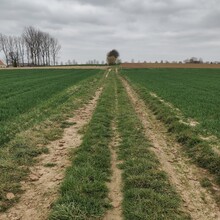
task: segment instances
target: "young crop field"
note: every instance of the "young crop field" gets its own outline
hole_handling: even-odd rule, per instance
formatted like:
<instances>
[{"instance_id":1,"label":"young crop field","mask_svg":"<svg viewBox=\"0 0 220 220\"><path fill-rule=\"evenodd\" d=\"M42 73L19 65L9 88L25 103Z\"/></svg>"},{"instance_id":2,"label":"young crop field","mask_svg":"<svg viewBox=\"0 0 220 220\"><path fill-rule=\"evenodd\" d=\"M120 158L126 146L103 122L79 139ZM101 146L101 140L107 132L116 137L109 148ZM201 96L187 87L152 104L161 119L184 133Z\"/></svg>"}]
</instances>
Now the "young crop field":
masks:
<instances>
[{"instance_id":1,"label":"young crop field","mask_svg":"<svg viewBox=\"0 0 220 220\"><path fill-rule=\"evenodd\" d=\"M66 102L72 94L67 92L69 88L80 83L80 81L84 80L92 76L100 70L93 70L29 70L19 70L17 71L11 70L0 72L0 145L2 145L10 140L16 133L24 128L27 128L30 124L37 123L49 116L52 112L50 111Z\"/></svg>"},{"instance_id":2,"label":"young crop field","mask_svg":"<svg viewBox=\"0 0 220 220\"><path fill-rule=\"evenodd\" d=\"M3 210L10 206L17 198L10 200L6 199L8 191L15 193L21 191L19 182L24 178L27 172L27 166L33 164L33 157L48 152L46 145L48 142L60 136L62 128L69 125L64 123L68 114L79 107L90 98L97 88L103 75L103 71L97 70L36 70L4 70L0 71L0 203L0 210Z\"/></svg>"},{"instance_id":3,"label":"young crop field","mask_svg":"<svg viewBox=\"0 0 220 220\"><path fill-rule=\"evenodd\" d=\"M162 120L166 125L170 134L174 135L177 141L183 145L187 153L197 164L203 168L205 168L215 175L216 182L220 184L220 147L219 149L220 137L220 100L219 102L220 89L219 85L220 81L220 70L194 69L151 69L147 70L141 69L137 70L123 70L123 74L134 86L137 91L151 110L157 115L158 119Z\"/></svg>"},{"instance_id":4,"label":"young crop field","mask_svg":"<svg viewBox=\"0 0 220 220\"><path fill-rule=\"evenodd\" d=\"M179 109L182 113L185 118L190 118L194 120L198 123L196 127L205 134L218 136L220 139L220 110L220 70L218 69L129 69L123 70L123 74L129 78L132 82L144 87L150 92L154 93L163 99L167 102L171 103L174 107Z\"/></svg>"},{"instance_id":5,"label":"young crop field","mask_svg":"<svg viewBox=\"0 0 220 220\"><path fill-rule=\"evenodd\" d=\"M96 219L109 220L159 220L165 219L170 220L205 219L216 220L220 219L220 157L218 145L220 116L218 111L220 104L218 97L220 93L220 71L213 69L120 69L116 66L105 70L92 69L58 69L8 70L0 71L0 112L1 122L0 129L1 135L0 162L0 220L17 219L26 220L78 220Z\"/></svg>"}]
</instances>

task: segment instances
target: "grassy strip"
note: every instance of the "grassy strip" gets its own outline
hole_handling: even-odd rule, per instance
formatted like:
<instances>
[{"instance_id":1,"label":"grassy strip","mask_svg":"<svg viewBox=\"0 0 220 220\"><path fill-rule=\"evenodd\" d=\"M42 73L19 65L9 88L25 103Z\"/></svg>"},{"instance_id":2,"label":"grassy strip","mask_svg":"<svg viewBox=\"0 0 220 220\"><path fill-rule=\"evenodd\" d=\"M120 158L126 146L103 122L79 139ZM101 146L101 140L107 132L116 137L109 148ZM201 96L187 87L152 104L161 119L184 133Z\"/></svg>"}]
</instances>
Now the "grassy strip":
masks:
<instances>
[{"instance_id":1,"label":"grassy strip","mask_svg":"<svg viewBox=\"0 0 220 220\"><path fill-rule=\"evenodd\" d=\"M178 142L184 147L187 153L192 159L193 161L201 167L206 169L216 177L216 181L220 186L220 158L218 154L213 151L212 147L205 141L200 138L197 130L192 127L186 125L179 122L179 119L168 106L166 106L162 103L156 98L151 96L149 90L137 83L134 83L128 79L127 79L146 104L154 113L158 119L165 123L167 127L169 132L173 134Z\"/></svg>"},{"instance_id":2,"label":"grassy strip","mask_svg":"<svg viewBox=\"0 0 220 220\"><path fill-rule=\"evenodd\" d=\"M106 209L110 206L107 197L108 190L106 184L109 179L110 173L110 164L111 158L110 151L108 147L111 137L112 132L111 127L111 122L113 118L114 102L111 101L115 98L114 87L112 82L113 78L109 76L111 79L107 79L107 83L105 87L91 121L87 127L83 140L83 142L75 154L72 165L67 171L65 179L61 187L61 194L59 199L54 205L52 212L50 216L50 220L55 220L90 219L99 218L105 213Z\"/></svg>"},{"instance_id":3,"label":"grassy strip","mask_svg":"<svg viewBox=\"0 0 220 220\"><path fill-rule=\"evenodd\" d=\"M180 211L180 206L181 202L180 199L169 182L166 173L162 171L159 162L150 149L151 145L146 139L143 133L143 128L127 95L124 88L122 86L121 82L117 81L118 89L118 110L119 108L118 117L118 129L120 134L121 140L119 148L119 158L125 162L120 166L123 170L123 176L124 186L123 191L124 195L123 206L123 211L125 219L133 220L148 219L154 220L165 219L189 219L184 213Z\"/></svg>"},{"instance_id":4,"label":"grassy strip","mask_svg":"<svg viewBox=\"0 0 220 220\"><path fill-rule=\"evenodd\" d=\"M101 74L83 81L77 86L69 88L58 97L53 97L48 104L41 109L43 112L39 110L35 110L34 113L30 112L35 123L30 125L34 126L30 129L17 134L12 140L3 147L0 148L0 211L4 211L17 201L21 192L20 181L24 180L29 171L29 167L36 161L33 158L43 153L48 153L46 146L50 141L57 139L62 136L63 129L69 125L65 122L68 117L72 117L72 112L76 109L81 107L84 103L89 101L102 82ZM17 196L12 200L8 200L6 196L9 191L13 193ZM56 102L57 98L59 100L64 100L61 102ZM45 114L48 116L45 119ZM42 113L44 116L41 116Z\"/></svg>"}]
</instances>

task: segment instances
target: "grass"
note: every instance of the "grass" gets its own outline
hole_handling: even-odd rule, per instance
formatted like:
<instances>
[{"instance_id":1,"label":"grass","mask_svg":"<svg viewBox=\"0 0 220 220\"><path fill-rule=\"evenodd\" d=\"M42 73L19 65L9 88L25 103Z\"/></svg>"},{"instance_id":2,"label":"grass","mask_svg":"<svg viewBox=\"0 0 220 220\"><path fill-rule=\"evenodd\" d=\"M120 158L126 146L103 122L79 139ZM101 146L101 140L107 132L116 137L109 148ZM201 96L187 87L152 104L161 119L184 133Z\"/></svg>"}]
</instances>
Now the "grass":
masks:
<instances>
[{"instance_id":1,"label":"grass","mask_svg":"<svg viewBox=\"0 0 220 220\"><path fill-rule=\"evenodd\" d=\"M57 90L51 97L46 99L35 106L28 109L24 113L7 120L5 119L4 123L0 125L2 129L7 124L8 131L15 128L10 136L9 140L0 146L0 211L4 211L17 201L22 191L20 187L20 182L25 179L29 171L29 167L35 163L35 157L43 153L49 153L46 145L51 141L61 137L64 128L71 125L71 124L65 122L67 118L72 116L74 109L77 109L83 105L83 103L88 102L102 82L102 71L87 71L86 75L82 72L82 76L77 76L80 78L74 84L74 74L78 75L77 70L73 70L73 72L66 72L62 73L46 70L41 73L34 71L28 74L28 70L23 71L14 70L14 72L0 72L2 78L4 74L6 79L9 79L10 84L16 83L17 81L21 84L24 83L24 90L27 82L32 85L31 78L36 82L38 78L42 79L41 81L48 90L49 94L51 87L47 87L47 84L51 84L50 79L54 79L55 75L57 79L54 85ZM14 200L8 200L5 195L9 192L13 192L16 196ZM67 84L68 80L72 83L73 84L61 89L61 84L57 87L55 86L62 83ZM30 95L18 90L15 96L19 98L19 94L26 94L28 99ZM38 90L32 89L36 92L41 92ZM66 76L69 80L65 79ZM62 80L64 76L64 81Z\"/></svg>"},{"instance_id":2,"label":"grass","mask_svg":"<svg viewBox=\"0 0 220 220\"><path fill-rule=\"evenodd\" d=\"M109 181L110 172L110 164L111 158L110 151L108 146L111 140L112 131L111 125L115 103L111 101L115 99L114 88L112 81L113 80L110 75L108 78L94 114L90 122L86 128L82 144L74 154L73 159L72 166L68 169L60 190L60 196L58 200L54 205L49 219L52 220L94 219L99 219L110 206L107 198L108 192L106 182Z\"/></svg>"},{"instance_id":3,"label":"grass","mask_svg":"<svg viewBox=\"0 0 220 220\"><path fill-rule=\"evenodd\" d=\"M212 186L212 184L209 179L205 177L206 178L203 178L200 182L201 186L207 188Z\"/></svg>"},{"instance_id":4,"label":"grass","mask_svg":"<svg viewBox=\"0 0 220 220\"><path fill-rule=\"evenodd\" d=\"M66 102L76 91L70 89L75 85L99 72L99 70L51 70L4 70L0 71L0 147L12 139L15 135L15 134L36 124L44 120L54 113L52 110Z\"/></svg>"},{"instance_id":5,"label":"grass","mask_svg":"<svg viewBox=\"0 0 220 220\"><path fill-rule=\"evenodd\" d=\"M58 164L54 163L47 163L43 166L45 167L52 168L50 167L54 167Z\"/></svg>"},{"instance_id":6,"label":"grass","mask_svg":"<svg viewBox=\"0 0 220 220\"><path fill-rule=\"evenodd\" d=\"M144 135L142 126L128 97L121 83L117 79L118 110L117 121L118 131L121 138L121 142L119 146L119 159L123 161L123 163L120 167L123 171L123 190L124 198L122 206L123 206L123 210L124 218L128 220L142 220L149 219L153 220L166 219L189 219L181 210L180 212L181 200L171 185L165 172L161 171L161 166L154 153L150 150L151 145Z\"/></svg>"},{"instance_id":7,"label":"grass","mask_svg":"<svg viewBox=\"0 0 220 220\"><path fill-rule=\"evenodd\" d=\"M200 123L195 127L205 135L214 135L220 138L220 98L220 70L218 69L131 69L133 70L126 69L128 70L123 70L123 74L127 77L134 83L146 88L146 90L156 93L156 94L167 102L172 103L177 109L178 107L186 118L192 118Z\"/></svg>"},{"instance_id":8,"label":"grass","mask_svg":"<svg viewBox=\"0 0 220 220\"><path fill-rule=\"evenodd\" d=\"M113 119L115 119L121 141L118 149L119 159L124 162L119 166L123 171L123 211L124 219L156 219L189 219L187 215L180 210L181 200L169 182L166 174L161 169L159 162L154 154L150 150L151 145L146 139L143 133L143 129L134 109L131 104L126 93L119 80L112 73L107 83L91 121L86 128L81 146L75 151L72 157L72 166L67 170L66 175L61 187L59 199L54 203L49 220L98 219L102 219L107 209L111 208L107 197L108 193L106 182L110 180L110 165L111 159L109 147L108 147L111 140L112 132L111 127ZM118 99L118 107L115 106L115 91Z\"/></svg>"},{"instance_id":9,"label":"grass","mask_svg":"<svg viewBox=\"0 0 220 220\"><path fill-rule=\"evenodd\" d=\"M193 93L193 89L187 86L187 84L183 84L185 78L186 81L192 81L194 77L198 76L197 72L193 75L193 70L185 70L190 72L192 75L192 80L188 79L190 75L185 75L177 72L173 79L169 79L176 72L171 72L171 74L164 72L165 76L167 77L167 81L163 81L165 85L168 81L169 88L168 86L155 83L154 78L156 82L161 80L164 76L161 76L161 72L152 77L149 73L150 82L146 80L148 74L144 75L144 70L140 70L140 74L135 75L134 73L132 76L130 71L126 70L124 74L144 101L149 108L156 114L158 119L164 122L167 127L169 132L174 135L177 141L182 144L187 153L197 165L208 170L215 176L218 184L220 184L220 157L215 153L210 145L199 137L200 132L204 132L199 128L193 127L180 123L178 116L175 113L169 106L165 105L157 98L150 95L151 90L147 87L154 85L155 89L154 91L160 91L159 85L161 85L161 92L163 89L169 93L173 93L173 96L178 96L170 103L174 103L175 107L180 107L175 105L177 99L179 98L179 103L184 102L182 105L193 111L194 108L198 108L203 114L207 114L207 119L203 115L203 120L206 121L208 132L217 131L220 129L214 125L210 120L209 124L209 118L213 116L213 119L218 116L219 112L213 105L207 106L206 107L213 114L206 112L205 107L200 107L209 102L216 102L217 107L219 102L217 96L219 89L215 86L218 81L220 75L219 75L214 71L212 75L210 72L210 78L209 83L207 83L208 73L202 72L200 77L204 80L198 79L199 83L200 81L204 82L200 84L195 84L198 91L209 90L207 93L207 97L200 93L201 97L200 98L197 92ZM178 86L185 88L186 92L179 92L182 94L188 93L187 100L192 100L193 104L191 102L187 102L186 99L182 99L178 95ZM179 109L185 114L184 107ZM195 96L199 99L194 102ZM208 86L213 85L213 90ZM213 125L213 130L208 128ZM162 72L168 70L157 70ZM210 101L208 97L213 97ZM156 70L146 70L149 71L158 71ZM198 120L201 124L202 119ZM140 77L143 77L141 83ZM197 112L196 110L191 116ZM201 71L208 71L206 70L199 70ZM166 95L162 96L163 99ZM171 71L177 71L176 69ZM163 93L159 93L160 96ZM186 117L190 115L186 115Z\"/></svg>"}]
</instances>

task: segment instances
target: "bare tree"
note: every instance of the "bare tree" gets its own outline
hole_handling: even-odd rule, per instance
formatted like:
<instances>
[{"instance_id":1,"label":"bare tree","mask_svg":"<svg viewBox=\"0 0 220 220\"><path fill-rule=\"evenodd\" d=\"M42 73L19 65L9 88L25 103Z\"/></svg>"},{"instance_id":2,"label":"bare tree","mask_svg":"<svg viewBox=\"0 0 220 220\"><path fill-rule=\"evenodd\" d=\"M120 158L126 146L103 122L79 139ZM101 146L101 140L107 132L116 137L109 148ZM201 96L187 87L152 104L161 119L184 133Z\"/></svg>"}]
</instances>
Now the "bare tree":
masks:
<instances>
[{"instance_id":1,"label":"bare tree","mask_svg":"<svg viewBox=\"0 0 220 220\"><path fill-rule=\"evenodd\" d=\"M59 52L61 48L61 46L58 41L57 39L53 38L51 38L51 42L50 44L51 48L51 52L53 61L53 65L57 64L56 63L57 57Z\"/></svg>"},{"instance_id":2,"label":"bare tree","mask_svg":"<svg viewBox=\"0 0 220 220\"><path fill-rule=\"evenodd\" d=\"M24 66L25 60L25 45L26 47L24 38L20 37L18 37L17 40L19 55L20 59L20 64L21 62L22 66Z\"/></svg>"},{"instance_id":3,"label":"bare tree","mask_svg":"<svg viewBox=\"0 0 220 220\"><path fill-rule=\"evenodd\" d=\"M36 31L33 27L29 26L31 27L26 27L23 33L23 37L26 43L27 49L28 51L29 49L29 53L31 60L33 66L35 63L35 43L36 35Z\"/></svg>"},{"instance_id":4,"label":"bare tree","mask_svg":"<svg viewBox=\"0 0 220 220\"><path fill-rule=\"evenodd\" d=\"M9 50L8 37L2 34L0 34L0 42L1 48L5 56L5 58L7 66L9 65Z\"/></svg>"},{"instance_id":5,"label":"bare tree","mask_svg":"<svg viewBox=\"0 0 220 220\"><path fill-rule=\"evenodd\" d=\"M51 44L50 36L51 35L47 34L46 41L46 46L45 44L46 48L45 46L46 58L46 65L50 65L50 56L51 58L50 53L50 46L51 48L50 44Z\"/></svg>"},{"instance_id":6,"label":"bare tree","mask_svg":"<svg viewBox=\"0 0 220 220\"><path fill-rule=\"evenodd\" d=\"M20 65L24 66L26 59L28 64L37 65L50 65L52 61L54 65L58 62L57 61L58 54L61 48L60 44L56 38L50 36L49 34L36 29L31 26L25 28L21 37L7 36L0 34L0 51L2 50L5 56L6 62L8 66L10 64L14 66L16 65Z\"/></svg>"},{"instance_id":7,"label":"bare tree","mask_svg":"<svg viewBox=\"0 0 220 220\"><path fill-rule=\"evenodd\" d=\"M11 65L15 67L17 67L18 66L20 61L19 46L19 41L18 37L13 36L9 36L8 39L9 56L9 60Z\"/></svg>"},{"instance_id":8,"label":"bare tree","mask_svg":"<svg viewBox=\"0 0 220 220\"><path fill-rule=\"evenodd\" d=\"M42 61L42 65L46 65L47 63L47 56L48 44L49 34L45 33L43 33L42 40L41 49Z\"/></svg>"}]
</instances>

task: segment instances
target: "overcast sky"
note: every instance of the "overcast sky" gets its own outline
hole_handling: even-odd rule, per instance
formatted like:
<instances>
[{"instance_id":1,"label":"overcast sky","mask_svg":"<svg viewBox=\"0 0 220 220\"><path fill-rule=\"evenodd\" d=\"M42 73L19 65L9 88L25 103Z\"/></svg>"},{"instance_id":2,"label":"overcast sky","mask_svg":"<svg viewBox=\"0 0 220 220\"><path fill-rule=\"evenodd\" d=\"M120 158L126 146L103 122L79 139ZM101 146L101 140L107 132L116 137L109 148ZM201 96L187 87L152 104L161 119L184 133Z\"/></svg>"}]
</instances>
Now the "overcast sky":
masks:
<instances>
[{"instance_id":1,"label":"overcast sky","mask_svg":"<svg viewBox=\"0 0 220 220\"><path fill-rule=\"evenodd\" d=\"M191 56L201 57L205 60L220 60L220 0L125 0L121 1L115 0L22 0L0 0L0 33L8 35L20 35L25 26L33 26L49 33L54 36L59 40L62 47L59 61L76 60L79 62L85 62L90 59L105 60L106 54L110 49L117 49L120 53L122 61L129 61L133 58L137 61L183 60ZM0 58L4 57L1 53Z\"/></svg>"}]
</instances>

